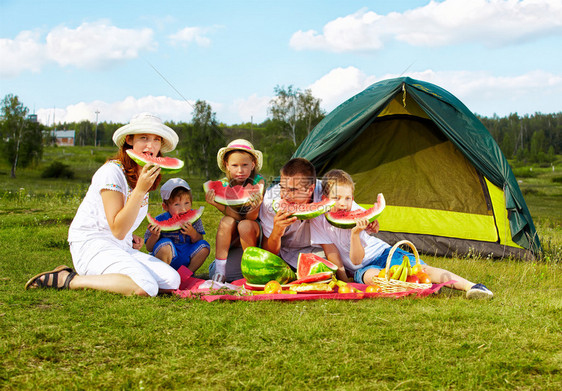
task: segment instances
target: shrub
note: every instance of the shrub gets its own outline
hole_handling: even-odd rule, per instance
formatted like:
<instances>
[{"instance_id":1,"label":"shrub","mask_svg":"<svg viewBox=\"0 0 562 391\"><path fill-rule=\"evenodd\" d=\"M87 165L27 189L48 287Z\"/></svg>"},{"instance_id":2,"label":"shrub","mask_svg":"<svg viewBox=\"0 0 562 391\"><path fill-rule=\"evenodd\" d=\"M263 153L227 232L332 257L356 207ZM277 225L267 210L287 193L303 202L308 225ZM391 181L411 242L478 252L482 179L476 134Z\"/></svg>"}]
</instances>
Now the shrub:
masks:
<instances>
[{"instance_id":1,"label":"shrub","mask_svg":"<svg viewBox=\"0 0 562 391\"><path fill-rule=\"evenodd\" d=\"M74 171L67 165L59 161L55 161L50 165L42 172L41 177L44 178L63 178L74 179Z\"/></svg>"},{"instance_id":2,"label":"shrub","mask_svg":"<svg viewBox=\"0 0 562 391\"><path fill-rule=\"evenodd\" d=\"M552 182L557 183L562 183L562 176L556 176L558 177L553 177L552 180Z\"/></svg>"}]
</instances>

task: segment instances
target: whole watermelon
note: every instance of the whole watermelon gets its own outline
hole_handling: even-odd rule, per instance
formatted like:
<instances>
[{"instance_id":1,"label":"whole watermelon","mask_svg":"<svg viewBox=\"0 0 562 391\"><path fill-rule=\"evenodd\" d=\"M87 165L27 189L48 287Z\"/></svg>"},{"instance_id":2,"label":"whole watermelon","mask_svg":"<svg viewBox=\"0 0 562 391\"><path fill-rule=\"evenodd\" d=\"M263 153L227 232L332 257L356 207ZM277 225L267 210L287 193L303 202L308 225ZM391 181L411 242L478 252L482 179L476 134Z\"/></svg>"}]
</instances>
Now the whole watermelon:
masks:
<instances>
[{"instance_id":1,"label":"whole watermelon","mask_svg":"<svg viewBox=\"0 0 562 391\"><path fill-rule=\"evenodd\" d=\"M268 251L255 247L249 247L243 252L241 263L241 270L244 277L248 283L255 284L265 284L271 280L275 280L283 284L287 283L296 279L296 275L288 265L278 256Z\"/></svg>"}]
</instances>

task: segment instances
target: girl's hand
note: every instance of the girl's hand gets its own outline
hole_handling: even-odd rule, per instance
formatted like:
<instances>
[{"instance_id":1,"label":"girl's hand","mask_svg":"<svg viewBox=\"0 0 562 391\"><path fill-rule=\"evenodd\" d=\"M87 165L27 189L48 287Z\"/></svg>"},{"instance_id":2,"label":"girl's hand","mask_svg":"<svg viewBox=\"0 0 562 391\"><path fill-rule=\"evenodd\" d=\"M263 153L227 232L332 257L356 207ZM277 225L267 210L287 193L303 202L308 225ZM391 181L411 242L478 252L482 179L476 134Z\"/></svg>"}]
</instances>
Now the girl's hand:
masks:
<instances>
[{"instance_id":1,"label":"girl's hand","mask_svg":"<svg viewBox=\"0 0 562 391\"><path fill-rule=\"evenodd\" d=\"M143 166L141 172L137 181L136 188L139 188L143 193L147 193L150 189L154 183L161 171L160 166L156 165L151 165L147 164Z\"/></svg>"},{"instance_id":2,"label":"girl's hand","mask_svg":"<svg viewBox=\"0 0 562 391\"><path fill-rule=\"evenodd\" d=\"M375 220L367 225L366 230L367 233L370 234L374 234L378 233L380 229L378 220Z\"/></svg>"},{"instance_id":3,"label":"girl's hand","mask_svg":"<svg viewBox=\"0 0 562 391\"><path fill-rule=\"evenodd\" d=\"M360 233L368 227L369 223L368 219L365 218L363 219L356 220L356 226L352 228L351 233L354 234Z\"/></svg>"},{"instance_id":4,"label":"girl's hand","mask_svg":"<svg viewBox=\"0 0 562 391\"><path fill-rule=\"evenodd\" d=\"M149 224L148 227L148 229L151 234L152 235L157 237L155 238L159 238L161 233L161 227L157 226L158 225Z\"/></svg>"},{"instance_id":5,"label":"girl's hand","mask_svg":"<svg viewBox=\"0 0 562 391\"><path fill-rule=\"evenodd\" d=\"M144 240L143 238L133 234L133 241L132 245L133 249L140 250L144 244Z\"/></svg>"},{"instance_id":6,"label":"girl's hand","mask_svg":"<svg viewBox=\"0 0 562 391\"><path fill-rule=\"evenodd\" d=\"M193 226L189 223L183 223L181 229L181 233L188 236L193 237L197 232Z\"/></svg>"},{"instance_id":7,"label":"girl's hand","mask_svg":"<svg viewBox=\"0 0 562 391\"><path fill-rule=\"evenodd\" d=\"M205 194L205 198L206 202L213 206L217 207L218 204L215 201L215 192L214 190L210 190Z\"/></svg>"}]
</instances>

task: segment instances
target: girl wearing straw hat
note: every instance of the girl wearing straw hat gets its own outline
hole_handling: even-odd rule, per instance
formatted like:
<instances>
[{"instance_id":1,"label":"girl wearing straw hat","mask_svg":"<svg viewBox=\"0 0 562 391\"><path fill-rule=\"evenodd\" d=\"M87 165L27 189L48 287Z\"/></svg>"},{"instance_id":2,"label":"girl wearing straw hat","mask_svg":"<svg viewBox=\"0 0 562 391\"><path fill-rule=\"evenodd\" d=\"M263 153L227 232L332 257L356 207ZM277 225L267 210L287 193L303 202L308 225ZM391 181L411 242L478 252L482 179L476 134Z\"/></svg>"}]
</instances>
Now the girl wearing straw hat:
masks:
<instances>
[{"instance_id":1,"label":"girl wearing straw hat","mask_svg":"<svg viewBox=\"0 0 562 391\"><path fill-rule=\"evenodd\" d=\"M213 281L226 282L226 267L228 254L231 247L240 244L243 249L257 245L261 232L259 224L256 220L259 214L259 208L263 198L263 194L256 195L249 204L239 209L230 208L215 202L215 192L211 189L206 195L206 201L217 208L224 216L221 220L217 230L215 259L208 270ZM227 175L222 180L223 186L252 185L261 184L265 186L265 179L258 173L263 163L263 156L261 152L255 149L249 141L242 139L231 141L227 146L220 149L217 154L217 162L220 169Z\"/></svg>"},{"instance_id":2,"label":"girl wearing straw hat","mask_svg":"<svg viewBox=\"0 0 562 391\"><path fill-rule=\"evenodd\" d=\"M50 271L39 274L30 279L26 285L26 289L40 287L60 289L93 289L113 292L128 295L156 296L159 292L166 292L179 288L180 276L171 266L154 257L140 251L144 241L133 233L147 215L149 192L157 188L161 179L159 165L146 165L142 168L127 155L126 150L131 149L140 154L155 156L174 150L178 142L178 135L157 117L149 113L143 113L136 116L126 125L116 130L112 139L119 149L117 155L100 167L94 175L90 186L70 226L68 238L71 253L76 272L66 266L62 265Z\"/></svg>"}]
</instances>

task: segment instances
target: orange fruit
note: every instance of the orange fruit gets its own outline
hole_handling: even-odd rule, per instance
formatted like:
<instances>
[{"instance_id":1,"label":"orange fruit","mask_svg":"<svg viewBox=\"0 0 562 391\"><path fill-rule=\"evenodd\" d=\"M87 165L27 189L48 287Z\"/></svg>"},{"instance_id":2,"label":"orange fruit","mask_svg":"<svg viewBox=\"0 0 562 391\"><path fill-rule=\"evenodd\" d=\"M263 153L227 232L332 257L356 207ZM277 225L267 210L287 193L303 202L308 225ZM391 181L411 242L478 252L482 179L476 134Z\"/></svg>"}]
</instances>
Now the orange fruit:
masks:
<instances>
[{"instance_id":1,"label":"orange fruit","mask_svg":"<svg viewBox=\"0 0 562 391\"><path fill-rule=\"evenodd\" d=\"M419 278L419 283L431 283L431 280L428 274L424 272L420 272L415 275Z\"/></svg>"},{"instance_id":2,"label":"orange fruit","mask_svg":"<svg viewBox=\"0 0 562 391\"><path fill-rule=\"evenodd\" d=\"M281 284L277 281L276 280L272 280L267 283L264 288L264 293L269 294L274 294L281 293L282 289L282 288Z\"/></svg>"},{"instance_id":3,"label":"orange fruit","mask_svg":"<svg viewBox=\"0 0 562 391\"><path fill-rule=\"evenodd\" d=\"M421 272L424 272L424 269L422 265L420 264L415 264L411 269L410 275L415 275Z\"/></svg>"},{"instance_id":4,"label":"orange fruit","mask_svg":"<svg viewBox=\"0 0 562 391\"><path fill-rule=\"evenodd\" d=\"M381 269L380 272L379 272L377 277L381 278L385 278L385 269Z\"/></svg>"},{"instance_id":5,"label":"orange fruit","mask_svg":"<svg viewBox=\"0 0 562 391\"><path fill-rule=\"evenodd\" d=\"M368 285L365 291L367 293L377 293L382 292L382 288L380 286L376 285Z\"/></svg>"},{"instance_id":6,"label":"orange fruit","mask_svg":"<svg viewBox=\"0 0 562 391\"><path fill-rule=\"evenodd\" d=\"M349 285L343 285L338 288L338 293L352 293L354 292L353 288Z\"/></svg>"}]
</instances>

